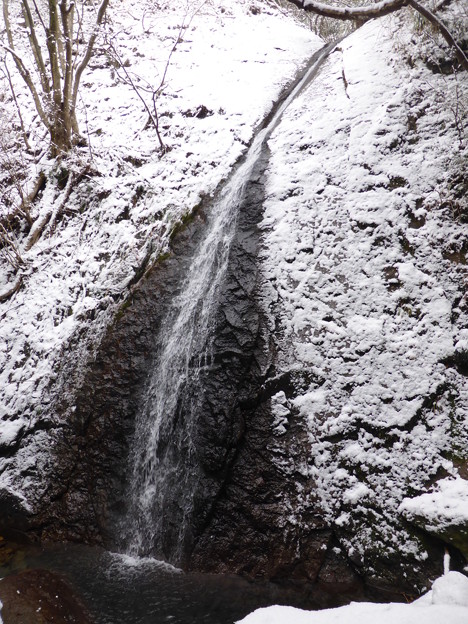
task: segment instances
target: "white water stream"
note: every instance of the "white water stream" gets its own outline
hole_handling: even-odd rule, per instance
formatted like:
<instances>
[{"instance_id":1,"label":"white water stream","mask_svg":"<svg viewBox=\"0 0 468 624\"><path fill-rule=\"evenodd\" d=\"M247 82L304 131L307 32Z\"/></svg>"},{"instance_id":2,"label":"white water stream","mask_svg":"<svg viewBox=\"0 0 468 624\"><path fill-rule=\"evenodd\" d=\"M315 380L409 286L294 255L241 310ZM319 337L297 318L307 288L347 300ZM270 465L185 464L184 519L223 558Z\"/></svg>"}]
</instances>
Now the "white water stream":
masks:
<instances>
[{"instance_id":1,"label":"white water stream","mask_svg":"<svg viewBox=\"0 0 468 624\"><path fill-rule=\"evenodd\" d=\"M197 388L200 369L209 360L214 314L228 264L230 248L236 229L236 224L246 187L264 144L277 125L284 111L313 78L333 46L329 44L314 56L304 76L276 111L268 125L257 134L244 160L235 171L211 209L205 235L194 255L179 295L174 299L160 332L160 351L145 396L144 404L137 417L132 454L131 499L129 515L126 522L128 552L134 555L154 554L159 557L171 557L171 563L180 564L193 511L194 493L197 487L197 467L192 435L197 413L197 392L191 392L189 401L184 394L188 387ZM170 543L178 543L177 550L169 555L164 545L168 534Z\"/></svg>"}]
</instances>

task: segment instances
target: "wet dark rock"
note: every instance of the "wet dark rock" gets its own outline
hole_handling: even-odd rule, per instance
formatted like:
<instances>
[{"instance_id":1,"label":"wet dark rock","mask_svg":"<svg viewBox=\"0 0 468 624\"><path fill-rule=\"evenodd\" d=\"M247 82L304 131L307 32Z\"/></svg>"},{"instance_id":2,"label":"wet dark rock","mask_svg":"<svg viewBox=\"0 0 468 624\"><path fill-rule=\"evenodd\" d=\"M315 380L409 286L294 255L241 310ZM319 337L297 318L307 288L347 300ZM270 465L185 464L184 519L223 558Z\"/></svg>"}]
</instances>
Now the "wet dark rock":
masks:
<instances>
[{"instance_id":1,"label":"wet dark rock","mask_svg":"<svg viewBox=\"0 0 468 624\"><path fill-rule=\"evenodd\" d=\"M174 240L172 255L148 271L121 306L101 342L97 355L88 364L84 377L70 393L62 396L61 403L54 406L66 424L55 433L50 466L50 485L37 506L39 510L34 516L32 530L44 540L68 540L115 547L116 533L115 526L127 504L128 451L133 432L135 416L147 376L157 351L157 335L164 312L179 288L178 278L187 268L190 261L190 252L203 230L204 217L201 210ZM73 380L73 361L64 367L64 376L69 374Z\"/></svg>"},{"instance_id":2,"label":"wet dark rock","mask_svg":"<svg viewBox=\"0 0 468 624\"><path fill-rule=\"evenodd\" d=\"M461 375L468 376L468 351L463 349L455 351L452 355L448 357L443 361L446 366L455 368Z\"/></svg>"},{"instance_id":3,"label":"wet dark rock","mask_svg":"<svg viewBox=\"0 0 468 624\"><path fill-rule=\"evenodd\" d=\"M214 112L206 107L205 105L201 105L193 109L188 110L182 113L183 116L188 118L193 117L200 119L203 119L214 114Z\"/></svg>"},{"instance_id":4,"label":"wet dark rock","mask_svg":"<svg viewBox=\"0 0 468 624\"><path fill-rule=\"evenodd\" d=\"M5 624L62 624L93 624L81 601L65 580L58 575L47 570L35 569L21 572L0 580L0 594L3 605L1 615Z\"/></svg>"},{"instance_id":5,"label":"wet dark rock","mask_svg":"<svg viewBox=\"0 0 468 624\"><path fill-rule=\"evenodd\" d=\"M11 492L5 489L0 489L0 507L1 529L1 534L10 533L11 531L18 532L26 531L29 525L30 516L30 512L25 506L23 501L18 498Z\"/></svg>"}]
</instances>

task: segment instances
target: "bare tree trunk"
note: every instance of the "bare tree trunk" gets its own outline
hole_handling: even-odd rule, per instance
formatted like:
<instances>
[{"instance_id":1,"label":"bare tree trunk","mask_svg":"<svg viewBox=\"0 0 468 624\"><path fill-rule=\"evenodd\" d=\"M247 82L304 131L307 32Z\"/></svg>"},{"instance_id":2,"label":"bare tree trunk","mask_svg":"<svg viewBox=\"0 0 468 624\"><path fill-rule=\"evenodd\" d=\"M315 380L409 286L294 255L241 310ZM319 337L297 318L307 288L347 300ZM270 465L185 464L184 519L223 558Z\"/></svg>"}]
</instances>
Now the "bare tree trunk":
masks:
<instances>
[{"instance_id":1,"label":"bare tree trunk","mask_svg":"<svg viewBox=\"0 0 468 624\"><path fill-rule=\"evenodd\" d=\"M50 131L51 143L51 155L54 157L67 152L71 149L73 143L72 138L72 128L69 117L64 110L62 102L57 110L57 107L54 112L53 121Z\"/></svg>"},{"instance_id":2,"label":"bare tree trunk","mask_svg":"<svg viewBox=\"0 0 468 624\"><path fill-rule=\"evenodd\" d=\"M110 0L102 0L101 4L99 8L94 29L90 37L84 56L78 66L75 73L72 94L72 100L71 111L73 115L75 114L78 92L79 87L82 75L88 64L93 52L94 46L96 40L106 12Z\"/></svg>"},{"instance_id":3,"label":"bare tree trunk","mask_svg":"<svg viewBox=\"0 0 468 624\"><path fill-rule=\"evenodd\" d=\"M19 0L27 28L27 34L33 58L34 71L28 70L28 65L17 52L9 13L11 0L3 0L3 17L8 45L0 44L12 57L20 74L30 91L41 120L50 134L52 156L57 156L70 150L79 131L76 113L76 105L81 78L90 60L110 0L102 0L97 12L95 23L82 56L78 61L77 39L74 31L74 22L78 14L78 36L82 36L82 20L85 9L85 2L81 3L81 13L74 0L47 0L47 11L38 6L37 0ZM46 49L43 54L36 31L36 27L43 28L46 39ZM48 54L48 61L43 60Z\"/></svg>"}]
</instances>

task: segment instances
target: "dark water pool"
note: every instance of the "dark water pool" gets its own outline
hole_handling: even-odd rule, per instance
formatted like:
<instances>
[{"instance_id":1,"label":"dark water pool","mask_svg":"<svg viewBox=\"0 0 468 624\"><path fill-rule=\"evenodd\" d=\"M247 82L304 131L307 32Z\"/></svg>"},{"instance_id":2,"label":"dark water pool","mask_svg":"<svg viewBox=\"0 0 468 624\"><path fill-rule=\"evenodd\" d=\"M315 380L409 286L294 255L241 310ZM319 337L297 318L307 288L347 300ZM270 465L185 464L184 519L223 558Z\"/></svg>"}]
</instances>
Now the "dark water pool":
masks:
<instances>
[{"instance_id":1,"label":"dark water pool","mask_svg":"<svg viewBox=\"0 0 468 624\"><path fill-rule=\"evenodd\" d=\"M150 559L133 559L95 548L73 545L19 549L6 566L0 567L0 576L6 576L19 571L36 568L45 569L58 573L68 581L86 606L96 624L232 624L256 608L273 604L289 604L297 606L311 606L305 588L285 588L270 582L251 582L235 576L184 574L163 563Z\"/></svg>"}]
</instances>

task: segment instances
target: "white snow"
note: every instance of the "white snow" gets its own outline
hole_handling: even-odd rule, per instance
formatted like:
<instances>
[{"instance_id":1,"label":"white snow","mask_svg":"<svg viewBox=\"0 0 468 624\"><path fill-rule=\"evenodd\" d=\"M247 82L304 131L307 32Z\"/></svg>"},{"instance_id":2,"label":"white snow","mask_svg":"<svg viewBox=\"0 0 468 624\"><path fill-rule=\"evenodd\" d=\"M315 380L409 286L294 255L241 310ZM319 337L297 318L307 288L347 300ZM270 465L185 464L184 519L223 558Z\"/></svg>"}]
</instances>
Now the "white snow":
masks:
<instances>
[{"instance_id":1,"label":"white snow","mask_svg":"<svg viewBox=\"0 0 468 624\"><path fill-rule=\"evenodd\" d=\"M281 435L285 433L287 429L288 417L290 414L290 410L286 406L287 401L285 393L282 390L271 397L271 405L273 420L273 424L272 424L275 435Z\"/></svg>"},{"instance_id":2,"label":"white snow","mask_svg":"<svg viewBox=\"0 0 468 624\"><path fill-rule=\"evenodd\" d=\"M416 516L424 520L427 528L438 529L453 525L468 526L468 481L461 478L445 479L438 481L434 491L425 493L416 497L403 499L399 509L405 516L411 519Z\"/></svg>"},{"instance_id":3,"label":"white snow","mask_svg":"<svg viewBox=\"0 0 468 624\"><path fill-rule=\"evenodd\" d=\"M465 624L468 620L468 578L457 572L452 571L436 580L431 591L421 598L410 604L403 604L393 603L387 604L353 603L339 608L310 612L286 606L273 606L257 610L236 624L376 624L422 624L446 624Z\"/></svg>"},{"instance_id":4,"label":"white snow","mask_svg":"<svg viewBox=\"0 0 468 624\"><path fill-rule=\"evenodd\" d=\"M432 604L437 605L458 605L468 607L468 578L459 572L451 571L436 580L432 587Z\"/></svg>"},{"instance_id":5,"label":"white snow","mask_svg":"<svg viewBox=\"0 0 468 624\"><path fill-rule=\"evenodd\" d=\"M337 609L314 612L305 612L292 607L282 606L270 607L258 610L241 621L244 624L376 624L421 624L441 624L447 622L454 624L466 624L468 616L468 609L455 605L415 605L354 603L348 606Z\"/></svg>"},{"instance_id":6,"label":"white snow","mask_svg":"<svg viewBox=\"0 0 468 624\"><path fill-rule=\"evenodd\" d=\"M6 422L4 423L0 432L0 444L7 446L13 443L18 437L22 429L25 427L26 423L21 419L20 420L11 422Z\"/></svg>"},{"instance_id":7,"label":"white snow","mask_svg":"<svg viewBox=\"0 0 468 624\"><path fill-rule=\"evenodd\" d=\"M264 305L276 330L278 371L307 370L316 381L283 406L293 410L308 424L310 443L310 497L302 489L297 495L297 509L316 508L317 487L323 516L344 530L341 540L362 565L373 565L366 558L373 549L423 559L428 555L415 539L395 525L403 498L426 491L428 479L439 471L455 474L457 470L448 458L451 447L466 448L468 425L468 390L466 378L443 363L466 343L467 312L464 305L466 268L450 250L462 249L467 230L443 200L449 191L450 180L467 154L466 140L460 143L453 110L467 101L459 93L466 76L432 74L420 61L413 69L406 64L404 42L410 40L410 18L405 13L367 23L340 44L311 86L289 108L268 144L272 152L267 179L267 199L263 224L262 258ZM441 508L447 490L442 489L438 503Z\"/></svg>"}]
</instances>

